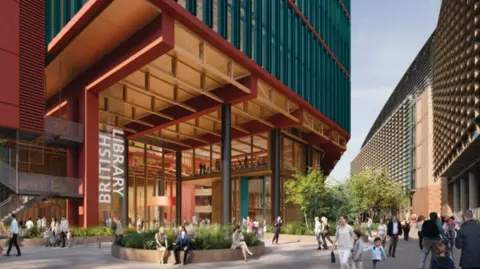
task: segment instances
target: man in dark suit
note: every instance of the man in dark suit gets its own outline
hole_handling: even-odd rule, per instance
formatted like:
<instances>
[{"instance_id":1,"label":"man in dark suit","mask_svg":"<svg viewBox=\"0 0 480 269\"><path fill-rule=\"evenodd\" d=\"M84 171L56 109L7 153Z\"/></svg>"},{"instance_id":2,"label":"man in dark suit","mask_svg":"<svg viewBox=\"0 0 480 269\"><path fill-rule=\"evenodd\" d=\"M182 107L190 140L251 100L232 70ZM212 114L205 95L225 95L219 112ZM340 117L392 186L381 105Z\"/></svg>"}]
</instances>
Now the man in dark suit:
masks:
<instances>
[{"instance_id":1,"label":"man in dark suit","mask_svg":"<svg viewBox=\"0 0 480 269\"><path fill-rule=\"evenodd\" d=\"M179 253L180 251L184 251L184 255L183 262L185 266L187 263L187 259L188 251L189 253L191 247L190 244L190 237L186 230L185 226L181 226L180 232L177 235L174 251L175 261L175 265L180 264Z\"/></svg>"},{"instance_id":2,"label":"man in dark suit","mask_svg":"<svg viewBox=\"0 0 480 269\"><path fill-rule=\"evenodd\" d=\"M398 221L396 216L393 216L392 218L387 225L387 234L390 238L389 249L389 256L395 258L395 254L399 236L403 235L402 234L401 223Z\"/></svg>"},{"instance_id":3,"label":"man in dark suit","mask_svg":"<svg viewBox=\"0 0 480 269\"><path fill-rule=\"evenodd\" d=\"M279 216L275 222L274 221L273 227L273 231L274 235L272 240L272 244L276 243L278 246L278 243L279 235L281 231L281 227L283 224L283 222L280 216Z\"/></svg>"}]
</instances>

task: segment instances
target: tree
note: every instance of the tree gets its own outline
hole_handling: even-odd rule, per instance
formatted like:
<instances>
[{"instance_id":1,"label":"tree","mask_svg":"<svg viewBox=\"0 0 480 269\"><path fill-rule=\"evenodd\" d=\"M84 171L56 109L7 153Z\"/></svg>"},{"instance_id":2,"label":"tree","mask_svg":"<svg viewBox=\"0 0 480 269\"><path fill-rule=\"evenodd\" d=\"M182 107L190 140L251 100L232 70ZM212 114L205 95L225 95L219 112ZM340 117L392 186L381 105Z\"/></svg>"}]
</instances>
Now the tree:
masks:
<instances>
[{"instance_id":1,"label":"tree","mask_svg":"<svg viewBox=\"0 0 480 269\"><path fill-rule=\"evenodd\" d=\"M377 169L370 169L368 168L363 171L351 177L348 183L351 190L351 193L360 212L378 214L383 210L387 209L394 213L398 211L405 203L407 197L401 184L391 179L385 170Z\"/></svg>"},{"instance_id":2,"label":"tree","mask_svg":"<svg viewBox=\"0 0 480 269\"><path fill-rule=\"evenodd\" d=\"M292 203L298 206L304 215L306 225L309 230L309 219L311 219L315 216L319 216L322 212L326 212L328 210L327 205L325 202L325 183L326 177L318 170L309 168L308 173L306 174L296 171L293 175L294 179L286 182L284 186L286 197L286 203Z\"/></svg>"}]
</instances>

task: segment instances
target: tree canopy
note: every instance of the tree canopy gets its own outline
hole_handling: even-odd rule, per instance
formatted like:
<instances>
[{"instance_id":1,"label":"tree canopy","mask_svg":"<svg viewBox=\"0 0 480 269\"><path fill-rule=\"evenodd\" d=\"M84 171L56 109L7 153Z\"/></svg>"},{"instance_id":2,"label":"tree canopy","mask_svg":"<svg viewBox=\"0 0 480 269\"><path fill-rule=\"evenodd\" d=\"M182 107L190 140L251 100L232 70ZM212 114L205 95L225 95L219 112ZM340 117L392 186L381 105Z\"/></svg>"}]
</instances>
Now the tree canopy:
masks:
<instances>
[{"instance_id":1,"label":"tree canopy","mask_svg":"<svg viewBox=\"0 0 480 269\"><path fill-rule=\"evenodd\" d=\"M396 181L392 180L385 170L377 169L370 169L368 168L357 174L352 175L348 182L351 194L359 211L364 213L369 212L374 213L378 213L382 210L389 210L393 213L397 212L407 201L407 197L401 183Z\"/></svg>"}]
</instances>

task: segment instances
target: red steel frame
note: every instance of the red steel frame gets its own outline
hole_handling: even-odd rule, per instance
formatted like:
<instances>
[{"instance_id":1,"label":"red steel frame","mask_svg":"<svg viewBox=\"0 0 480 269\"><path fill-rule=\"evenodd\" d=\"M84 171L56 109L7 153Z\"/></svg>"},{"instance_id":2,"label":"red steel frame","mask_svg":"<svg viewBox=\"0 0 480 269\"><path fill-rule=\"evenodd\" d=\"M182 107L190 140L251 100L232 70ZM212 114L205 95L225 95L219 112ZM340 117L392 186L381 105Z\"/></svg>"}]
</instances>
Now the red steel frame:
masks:
<instances>
[{"instance_id":1,"label":"red steel frame","mask_svg":"<svg viewBox=\"0 0 480 269\"><path fill-rule=\"evenodd\" d=\"M324 122L348 140L351 135L340 127L298 95L207 26L201 22L173 0L149 0L162 10L162 15L134 35L134 37L121 44L112 52L64 88L62 94L68 101L68 118L73 120L77 117L79 122L83 124L85 129L84 143L77 153L69 149L67 156L67 176L84 178L84 198L82 203L72 200L67 201L67 216L72 223L87 226L98 225L99 218L98 213L98 155L99 111L98 94L102 91L170 50L174 47L174 20L179 22L251 72L250 79L256 82L258 78L273 86L288 98L299 104L300 108L294 112L303 122L303 109ZM93 0L79 12L63 31L54 39L49 47L49 54L55 56L99 14L111 1L97 1ZM257 96L256 84L249 80L252 93L247 96L231 96L229 103L239 103ZM175 120L169 125L218 110L219 105L215 105L210 108L189 116ZM332 152L329 165L333 163L341 153L335 145L326 145ZM260 122L251 122L247 129L265 131L265 126L257 126ZM79 213L84 215L78 221L74 220ZM232 133L232 137L241 135ZM278 121L273 116L271 121ZM291 127L289 122L284 127Z\"/></svg>"}]
</instances>

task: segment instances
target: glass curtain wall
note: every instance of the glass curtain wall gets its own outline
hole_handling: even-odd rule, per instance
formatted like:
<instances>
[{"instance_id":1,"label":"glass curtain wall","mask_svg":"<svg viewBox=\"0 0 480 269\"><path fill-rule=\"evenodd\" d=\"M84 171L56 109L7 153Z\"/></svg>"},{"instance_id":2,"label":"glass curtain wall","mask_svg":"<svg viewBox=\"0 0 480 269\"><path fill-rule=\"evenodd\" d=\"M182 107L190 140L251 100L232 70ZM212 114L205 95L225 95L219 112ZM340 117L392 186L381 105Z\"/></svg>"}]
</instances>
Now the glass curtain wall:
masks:
<instances>
[{"instance_id":1,"label":"glass curtain wall","mask_svg":"<svg viewBox=\"0 0 480 269\"><path fill-rule=\"evenodd\" d=\"M175 152L162 148L137 142L130 142L129 151L129 177L128 181L129 203L129 224L135 228L142 220L144 229L154 229L161 225L170 225L174 219L174 206L164 206L152 205L153 196L164 196L175 197Z\"/></svg>"},{"instance_id":2,"label":"glass curtain wall","mask_svg":"<svg viewBox=\"0 0 480 269\"><path fill-rule=\"evenodd\" d=\"M286 223L293 221L300 221L302 217L299 210L293 205L285 202L286 199L284 186L287 181L294 180L293 173L296 171L304 172L306 165L306 150L305 152L306 145L286 135L282 135L281 140L281 168L280 189L280 193L282 196L280 200L280 209L282 217ZM312 158L313 163L316 162L315 158L319 158L317 151L313 151Z\"/></svg>"}]
</instances>

